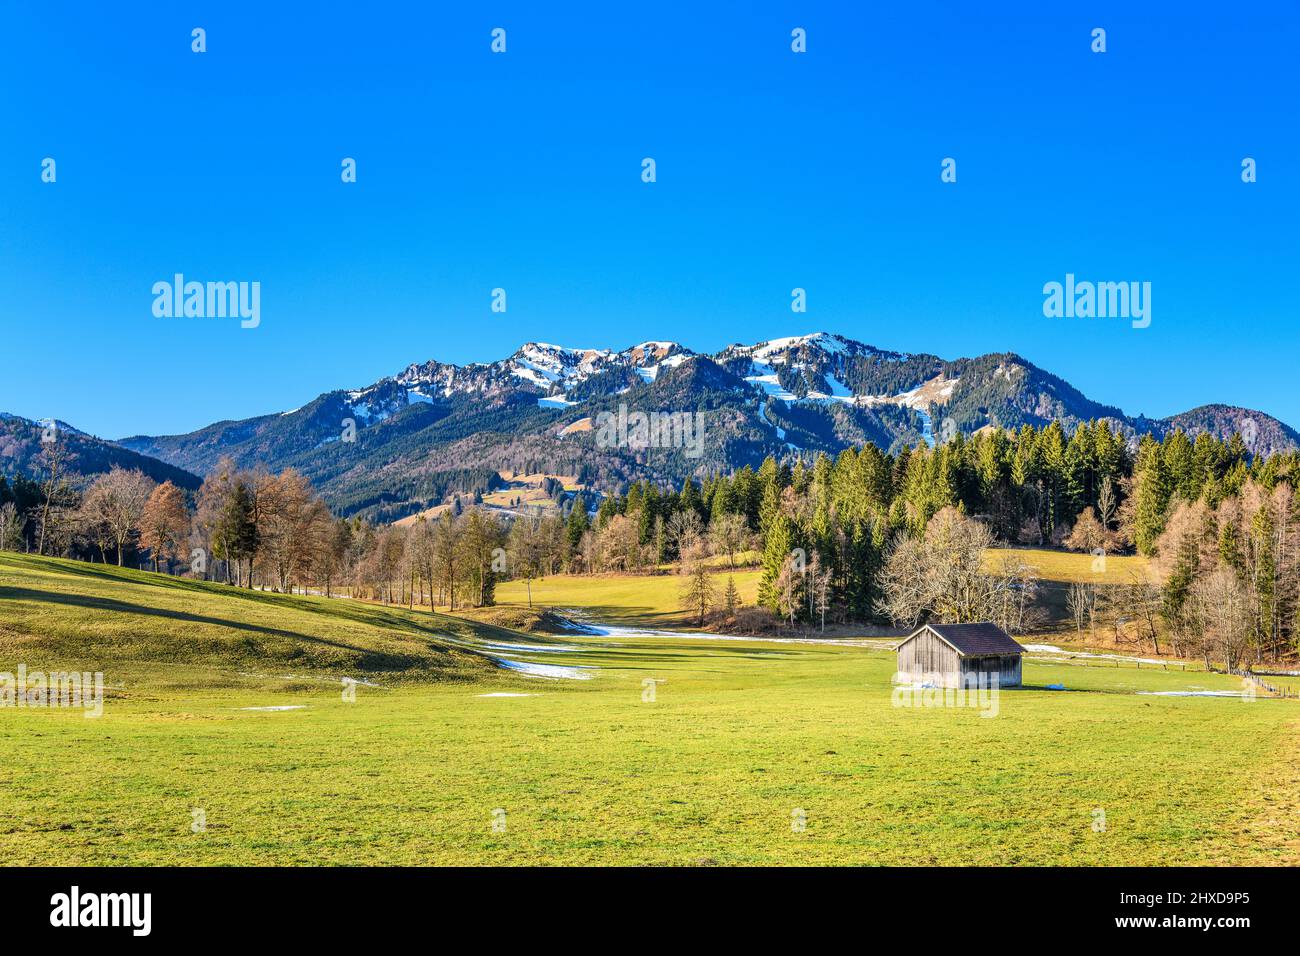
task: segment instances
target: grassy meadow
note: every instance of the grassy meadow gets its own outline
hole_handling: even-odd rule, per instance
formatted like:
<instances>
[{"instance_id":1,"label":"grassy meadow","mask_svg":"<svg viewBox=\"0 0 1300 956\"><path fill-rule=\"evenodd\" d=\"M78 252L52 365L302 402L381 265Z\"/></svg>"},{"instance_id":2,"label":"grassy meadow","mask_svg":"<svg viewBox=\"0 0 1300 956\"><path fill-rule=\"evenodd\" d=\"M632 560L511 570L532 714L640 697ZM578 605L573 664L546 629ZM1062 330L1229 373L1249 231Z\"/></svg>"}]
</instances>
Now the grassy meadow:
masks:
<instances>
[{"instance_id":1,"label":"grassy meadow","mask_svg":"<svg viewBox=\"0 0 1300 956\"><path fill-rule=\"evenodd\" d=\"M994 718L974 708L893 706L893 653L861 644L722 640L686 633L666 637L623 631L608 636L536 637L453 617L320 598L276 596L104 567L4 553L0 555L0 669L102 669L109 689L102 718L86 719L79 710L0 709L0 850L10 864L901 864L1155 864L1300 863L1300 701L1152 695L1149 691L1239 690L1238 681L1212 674L1026 661L1026 689L1002 691ZM611 623L664 625L674 604L642 581L675 587L670 578L580 580L587 601L557 592L556 605L585 607ZM545 665L586 679L534 677L495 664ZM354 703L343 700L341 678L361 679ZM1094 830L1095 810L1105 810L1105 832Z\"/></svg>"},{"instance_id":2,"label":"grassy meadow","mask_svg":"<svg viewBox=\"0 0 1300 956\"><path fill-rule=\"evenodd\" d=\"M608 623L644 627L692 627L691 615L679 608L679 595L682 583L673 566L664 565L656 575L609 574L582 576L556 575L531 582L532 604L567 610ZM1146 569L1147 559L1137 556L1108 556L1103 564L1096 564L1092 555L1045 549L1003 548L989 550L985 561L991 571L1005 561L1030 565L1040 577L1041 599L1058 625L1065 617L1065 591L1072 581L1098 584L1123 584ZM756 566L728 569L726 556L715 556L712 560L717 567L712 579L719 598L723 592L728 576L733 576L744 604L756 603L761 570ZM508 581L497 586L496 597L499 604L526 605L529 593L524 581ZM738 562L755 563L761 556L753 551L737 556Z\"/></svg>"},{"instance_id":3,"label":"grassy meadow","mask_svg":"<svg viewBox=\"0 0 1300 956\"><path fill-rule=\"evenodd\" d=\"M684 579L679 575L667 571L654 575L633 575L611 574L579 576L559 575L536 579L531 582L532 604L573 611L577 616L619 625L643 627L688 627L693 623L690 614L680 609L680 594ZM711 576L719 600L725 589L728 576L734 577L742 603L755 604L761 571L755 568L739 568L733 571L721 570ZM499 604L521 605L527 603L529 588L524 581L508 581L497 585L496 598Z\"/></svg>"},{"instance_id":4,"label":"grassy meadow","mask_svg":"<svg viewBox=\"0 0 1300 956\"><path fill-rule=\"evenodd\" d=\"M1090 554L1051 549L1015 548L992 548L985 553L985 563L991 571L1005 562L1022 563L1033 568L1042 581L1052 583L1126 584L1148 570L1148 559L1139 555L1106 555L1103 560L1097 560Z\"/></svg>"}]
</instances>

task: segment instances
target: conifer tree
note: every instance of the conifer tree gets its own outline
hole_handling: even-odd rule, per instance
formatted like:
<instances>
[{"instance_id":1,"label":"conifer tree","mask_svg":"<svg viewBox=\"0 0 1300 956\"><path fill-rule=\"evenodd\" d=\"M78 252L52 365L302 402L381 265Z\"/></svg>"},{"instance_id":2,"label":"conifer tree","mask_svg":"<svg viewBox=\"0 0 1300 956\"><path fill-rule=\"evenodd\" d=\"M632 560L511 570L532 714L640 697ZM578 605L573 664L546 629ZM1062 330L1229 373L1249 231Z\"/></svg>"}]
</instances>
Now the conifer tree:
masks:
<instances>
[{"instance_id":1,"label":"conifer tree","mask_svg":"<svg viewBox=\"0 0 1300 956\"><path fill-rule=\"evenodd\" d=\"M723 604L727 618L730 619L734 618L737 610L740 606L741 602L740 596L733 576L729 575L723 599Z\"/></svg>"},{"instance_id":2,"label":"conifer tree","mask_svg":"<svg viewBox=\"0 0 1300 956\"><path fill-rule=\"evenodd\" d=\"M766 533L762 563L762 573L759 586L759 604L770 609L775 613L779 613L779 595L776 590L776 583L781 574L782 569L794 545L793 525L789 518L778 510Z\"/></svg>"},{"instance_id":3,"label":"conifer tree","mask_svg":"<svg viewBox=\"0 0 1300 956\"><path fill-rule=\"evenodd\" d=\"M578 494L575 499L566 526L566 536L569 555L576 554L580 548L582 537L589 527L589 521L585 499L582 495Z\"/></svg>"},{"instance_id":4,"label":"conifer tree","mask_svg":"<svg viewBox=\"0 0 1300 956\"><path fill-rule=\"evenodd\" d=\"M1149 436L1144 436L1140 444L1135 471L1134 541L1140 554L1150 556L1155 552L1156 542L1164 526L1170 494L1170 484L1160 444Z\"/></svg>"}]
</instances>

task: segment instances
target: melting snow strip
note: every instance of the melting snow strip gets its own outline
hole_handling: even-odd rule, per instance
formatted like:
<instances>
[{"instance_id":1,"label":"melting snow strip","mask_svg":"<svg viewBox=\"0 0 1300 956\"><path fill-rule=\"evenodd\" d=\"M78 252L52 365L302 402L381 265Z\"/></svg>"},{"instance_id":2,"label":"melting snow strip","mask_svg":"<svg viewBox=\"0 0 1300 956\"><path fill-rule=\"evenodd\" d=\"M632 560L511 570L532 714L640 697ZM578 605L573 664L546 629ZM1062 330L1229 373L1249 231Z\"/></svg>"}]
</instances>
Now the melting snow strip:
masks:
<instances>
[{"instance_id":1,"label":"melting snow strip","mask_svg":"<svg viewBox=\"0 0 1300 956\"><path fill-rule=\"evenodd\" d=\"M1171 663L1180 663L1174 661L1105 653L1099 653L1065 650L1050 644L1027 644L1023 645L1026 651L1043 654L1058 655L1065 657L1097 659L1144 663L1156 665L1163 665Z\"/></svg>"},{"instance_id":2,"label":"melting snow strip","mask_svg":"<svg viewBox=\"0 0 1300 956\"><path fill-rule=\"evenodd\" d=\"M680 639L789 644L826 645L836 645L890 649L897 642L897 638L784 638L740 635L726 635L697 632L628 627L615 625L581 624L587 634L610 637L671 637Z\"/></svg>"},{"instance_id":3,"label":"melting snow strip","mask_svg":"<svg viewBox=\"0 0 1300 956\"><path fill-rule=\"evenodd\" d=\"M259 673L242 671L236 673L241 676L259 679L293 681L312 681L344 685L349 679L339 678L322 675L271 675ZM359 679L351 679L352 683L377 689L390 689L382 685Z\"/></svg>"},{"instance_id":4,"label":"melting snow strip","mask_svg":"<svg viewBox=\"0 0 1300 956\"><path fill-rule=\"evenodd\" d=\"M285 711L301 709L305 709L307 705L275 705L273 706L256 706L239 708L239 710L246 711Z\"/></svg>"},{"instance_id":5,"label":"melting snow strip","mask_svg":"<svg viewBox=\"0 0 1300 956\"><path fill-rule=\"evenodd\" d=\"M349 682L362 686L379 689L388 689L379 684L359 679L338 678L328 677L316 677L301 675L282 675L278 679L292 681L309 681L313 680L344 685Z\"/></svg>"},{"instance_id":6,"label":"melting snow strip","mask_svg":"<svg viewBox=\"0 0 1300 956\"><path fill-rule=\"evenodd\" d=\"M562 645L545 645L502 643L491 643L484 646L491 650L507 651L544 652L568 652L582 650L576 646Z\"/></svg>"},{"instance_id":7,"label":"melting snow strip","mask_svg":"<svg viewBox=\"0 0 1300 956\"><path fill-rule=\"evenodd\" d=\"M538 677L549 679L570 679L585 680L590 679L595 675L584 671L595 668L583 667L570 667L511 660L504 658L493 658L494 662L499 666L520 672L526 676Z\"/></svg>"}]
</instances>

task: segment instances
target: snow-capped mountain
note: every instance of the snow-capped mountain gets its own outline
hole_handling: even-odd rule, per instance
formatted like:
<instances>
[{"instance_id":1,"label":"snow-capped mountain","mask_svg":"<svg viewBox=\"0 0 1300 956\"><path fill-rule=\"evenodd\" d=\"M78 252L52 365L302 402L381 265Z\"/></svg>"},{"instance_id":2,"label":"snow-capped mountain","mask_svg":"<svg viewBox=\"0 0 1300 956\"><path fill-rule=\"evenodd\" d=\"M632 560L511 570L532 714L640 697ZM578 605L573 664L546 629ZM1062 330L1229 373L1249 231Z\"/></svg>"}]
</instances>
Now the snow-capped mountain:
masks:
<instances>
[{"instance_id":1,"label":"snow-capped mountain","mask_svg":"<svg viewBox=\"0 0 1300 956\"><path fill-rule=\"evenodd\" d=\"M571 403L565 398L570 389L598 375L621 372L635 374L641 381L652 382L662 368L675 366L694 353L673 342L644 342L619 352L600 349L581 349L530 341L506 359L491 363L474 363L460 366L434 361L411 365L392 379L347 394L355 410L369 422L377 416L386 417L410 403L470 394L493 399L518 390L536 394L542 407L565 407ZM389 385L390 380L407 393L405 402Z\"/></svg>"},{"instance_id":2,"label":"snow-capped mountain","mask_svg":"<svg viewBox=\"0 0 1300 956\"><path fill-rule=\"evenodd\" d=\"M91 437L85 432L59 419L50 419L38 420L30 419L7 412L0 412L0 421L25 425L34 428L56 432L60 434L87 437Z\"/></svg>"},{"instance_id":3,"label":"snow-capped mountain","mask_svg":"<svg viewBox=\"0 0 1300 956\"><path fill-rule=\"evenodd\" d=\"M500 361L459 365L429 359L365 387L326 393L298 409L242 421L218 423L187 435L126 438L119 444L202 475L226 454L242 465L293 466L307 472L338 509L391 516L425 503L446 489L480 487L502 469L578 474L611 487L640 476L679 481L683 475L757 464L767 455L812 455L870 442L889 448L942 441L958 433L1061 422L1069 431L1082 421L1105 418L1130 435L1163 434L1176 427L1228 437L1234 432L1250 435L1262 455L1300 446L1300 435L1264 413L1219 404L1162 420L1136 416L1092 400L1064 381L1011 352L948 360L929 354L885 351L840 335L821 332L728 346L715 354L696 353L674 341L646 341L618 351L530 342ZM702 459L597 446L590 426L595 417L622 405L642 410L708 412L710 423ZM355 441L341 437L346 424L355 431Z\"/></svg>"},{"instance_id":4,"label":"snow-capped mountain","mask_svg":"<svg viewBox=\"0 0 1300 956\"><path fill-rule=\"evenodd\" d=\"M607 393L621 393L636 384L654 382L662 370L677 367L697 354L672 341L647 341L620 351L576 348L537 342L528 342L508 358L492 363L473 363L461 366L435 361L413 364L394 377L344 394L359 420L371 425L412 404L468 394L490 399L521 392L535 394L540 407L565 408L578 403L567 396L576 387L600 376L609 377ZM873 348L838 335L816 333L745 345L735 344L709 357L769 398L785 402L837 401L852 404L898 404L922 410L933 399L946 397L956 380L944 382L947 390L923 391L921 382L908 393L872 394L851 389L842 379L853 362L904 363L915 357ZM587 399L601 390L587 391Z\"/></svg>"}]
</instances>

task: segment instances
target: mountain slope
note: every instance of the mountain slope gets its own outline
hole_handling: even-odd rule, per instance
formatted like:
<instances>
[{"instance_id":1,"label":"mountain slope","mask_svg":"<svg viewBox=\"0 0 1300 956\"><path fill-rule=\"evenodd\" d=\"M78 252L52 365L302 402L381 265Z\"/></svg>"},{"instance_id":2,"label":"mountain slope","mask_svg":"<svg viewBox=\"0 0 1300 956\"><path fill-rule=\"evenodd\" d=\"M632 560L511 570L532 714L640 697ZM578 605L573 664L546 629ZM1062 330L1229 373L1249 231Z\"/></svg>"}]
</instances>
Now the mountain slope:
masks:
<instances>
[{"instance_id":1,"label":"mountain slope","mask_svg":"<svg viewBox=\"0 0 1300 956\"><path fill-rule=\"evenodd\" d=\"M759 464L766 455L830 452L869 442L891 449L991 427L1009 429L1058 421L1070 431L1081 422L1104 418L1129 435L1208 431L1224 439L1245 428L1251 449L1264 454L1300 447L1300 434L1261 412L1213 404L1162 420L1127 416L1121 409L1094 401L1060 378L1009 352L952 360L883 350L837 335L815 333L747 345L734 344L709 357L672 342L646 342L618 352L530 342L499 362L461 366L429 360L361 389L328 392L294 411L214 424L186 435L124 438L120 445L201 474L227 454L242 466L296 467L308 475L337 510L393 519L436 503L449 492L487 491L494 486L497 470L561 473L607 488L640 478L677 482L684 476ZM634 412L703 414L705 425L696 448L675 440L645 448L599 427L603 414L623 422Z\"/></svg>"},{"instance_id":2,"label":"mountain slope","mask_svg":"<svg viewBox=\"0 0 1300 956\"><path fill-rule=\"evenodd\" d=\"M1192 436L1205 432L1220 438L1230 438L1234 433L1242 435L1247 447L1256 453L1265 455L1300 447L1300 433L1273 417L1258 411L1220 404L1211 404L1198 407L1163 420L1166 430L1180 429Z\"/></svg>"},{"instance_id":3,"label":"mountain slope","mask_svg":"<svg viewBox=\"0 0 1300 956\"><path fill-rule=\"evenodd\" d=\"M54 437L63 444L66 457L60 468L72 484L84 484L97 475L108 472L113 466L129 469L139 469L155 481L162 482L168 480L185 489L197 489L202 481L197 475L144 453L89 435L62 422L54 421L53 426L6 413L0 413L0 474L18 474L33 475L44 470L40 457L46 435Z\"/></svg>"}]
</instances>

